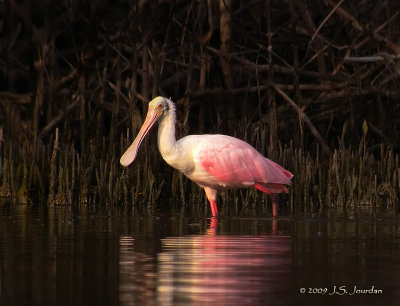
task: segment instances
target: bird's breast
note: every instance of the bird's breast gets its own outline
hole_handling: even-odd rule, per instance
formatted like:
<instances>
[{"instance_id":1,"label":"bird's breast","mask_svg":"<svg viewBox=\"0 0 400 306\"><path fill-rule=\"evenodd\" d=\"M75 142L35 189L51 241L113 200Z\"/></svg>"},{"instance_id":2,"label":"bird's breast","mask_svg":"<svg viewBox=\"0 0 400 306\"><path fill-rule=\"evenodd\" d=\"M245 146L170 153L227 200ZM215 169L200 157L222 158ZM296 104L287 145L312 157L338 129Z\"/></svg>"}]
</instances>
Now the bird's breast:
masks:
<instances>
[{"instance_id":1,"label":"bird's breast","mask_svg":"<svg viewBox=\"0 0 400 306\"><path fill-rule=\"evenodd\" d=\"M170 165L170 166L187 175L187 173L191 173L193 171L194 167L193 160L190 155L185 153L180 150L176 150L178 151L162 152L161 151L162 156L166 163Z\"/></svg>"}]
</instances>

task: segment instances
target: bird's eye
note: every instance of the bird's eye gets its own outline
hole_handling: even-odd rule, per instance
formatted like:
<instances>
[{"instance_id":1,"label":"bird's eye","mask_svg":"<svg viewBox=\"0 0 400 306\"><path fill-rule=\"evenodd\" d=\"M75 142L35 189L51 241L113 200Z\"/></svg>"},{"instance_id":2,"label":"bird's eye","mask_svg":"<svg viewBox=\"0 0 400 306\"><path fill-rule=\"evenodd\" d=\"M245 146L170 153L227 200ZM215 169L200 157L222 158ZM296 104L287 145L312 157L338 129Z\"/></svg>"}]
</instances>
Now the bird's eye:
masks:
<instances>
[{"instance_id":1,"label":"bird's eye","mask_svg":"<svg viewBox=\"0 0 400 306\"><path fill-rule=\"evenodd\" d=\"M162 108L162 104L158 104L157 107L157 109L161 109Z\"/></svg>"}]
</instances>

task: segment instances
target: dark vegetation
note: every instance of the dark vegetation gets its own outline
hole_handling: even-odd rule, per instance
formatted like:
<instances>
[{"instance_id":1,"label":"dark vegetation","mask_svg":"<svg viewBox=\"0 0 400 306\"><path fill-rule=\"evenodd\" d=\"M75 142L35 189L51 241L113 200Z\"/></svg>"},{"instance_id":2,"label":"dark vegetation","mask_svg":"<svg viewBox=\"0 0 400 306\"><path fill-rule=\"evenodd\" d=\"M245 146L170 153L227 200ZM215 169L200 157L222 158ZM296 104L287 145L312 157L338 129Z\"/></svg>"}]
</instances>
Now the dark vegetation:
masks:
<instances>
[{"instance_id":1,"label":"dark vegetation","mask_svg":"<svg viewBox=\"0 0 400 306\"><path fill-rule=\"evenodd\" d=\"M299 0L277 1L253 0L188 1L172 0L102 1L15 1L0 1L0 128L1 196L16 202L59 204L90 203L139 205L165 199L203 203L204 197L198 188L164 164L157 150L154 131L141 148L137 162L125 170L119 164L119 158L138 131L147 110L147 101L158 95L171 97L178 105L177 136L193 133L225 133L246 140L267 156L280 163L295 174L294 183L284 201L303 210L319 211L325 206L393 206L399 199L400 179L399 151L400 135L400 3L396 0L374 1L309 1ZM254 190L239 190L223 194L224 199L245 208L265 198Z\"/></svg>"}]
</instances>

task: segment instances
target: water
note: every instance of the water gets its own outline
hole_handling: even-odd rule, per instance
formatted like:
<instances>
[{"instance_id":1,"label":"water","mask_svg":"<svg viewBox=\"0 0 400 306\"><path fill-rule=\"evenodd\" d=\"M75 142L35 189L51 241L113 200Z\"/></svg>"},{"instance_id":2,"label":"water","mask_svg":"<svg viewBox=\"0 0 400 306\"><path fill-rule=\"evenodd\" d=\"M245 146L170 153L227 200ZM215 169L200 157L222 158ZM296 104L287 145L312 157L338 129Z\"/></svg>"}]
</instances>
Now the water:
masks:
<instances>
[{"instance_id":1,"label":"water","mask_svg":"<svg viewBox=\"0 0 400 306\"><path fill-rule=\"evenodd\" d=\"M400 298L400 239L399 216L392 212L380 212L372 210L343 212L328 211L319 216L301 215L274 219L250 217L225 216L215 219L158 211L137 211L127 207L121 208L56 207L47 210L23 205L4 205L0 206L0 305L230 305L381 305L385 303L391 305Z\"/></svg>"}]
</instances>

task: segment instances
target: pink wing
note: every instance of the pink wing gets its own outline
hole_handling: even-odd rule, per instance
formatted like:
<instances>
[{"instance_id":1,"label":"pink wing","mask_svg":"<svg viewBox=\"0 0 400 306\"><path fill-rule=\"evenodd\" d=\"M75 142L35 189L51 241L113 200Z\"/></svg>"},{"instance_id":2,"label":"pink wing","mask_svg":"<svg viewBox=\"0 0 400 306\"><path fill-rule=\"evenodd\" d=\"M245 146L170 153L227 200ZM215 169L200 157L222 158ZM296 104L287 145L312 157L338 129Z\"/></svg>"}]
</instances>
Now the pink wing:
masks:
<instances>
[{"instance_id":1,"label":"pink wing","mask_svg":"<svg viewBox=\"0 0 400 306\"><path fill-rule=\"evenodd\" d=\"M270 184L281 184L290 185L293 174L286 170L276 163L266 158L251 146L245 142L236 138L224 135L207 135L208 137L203 139L199 145L195 153L195 158L199 161L206 171L222 182L240 185L259 183Z\"/></svg>"}]
</instances>

